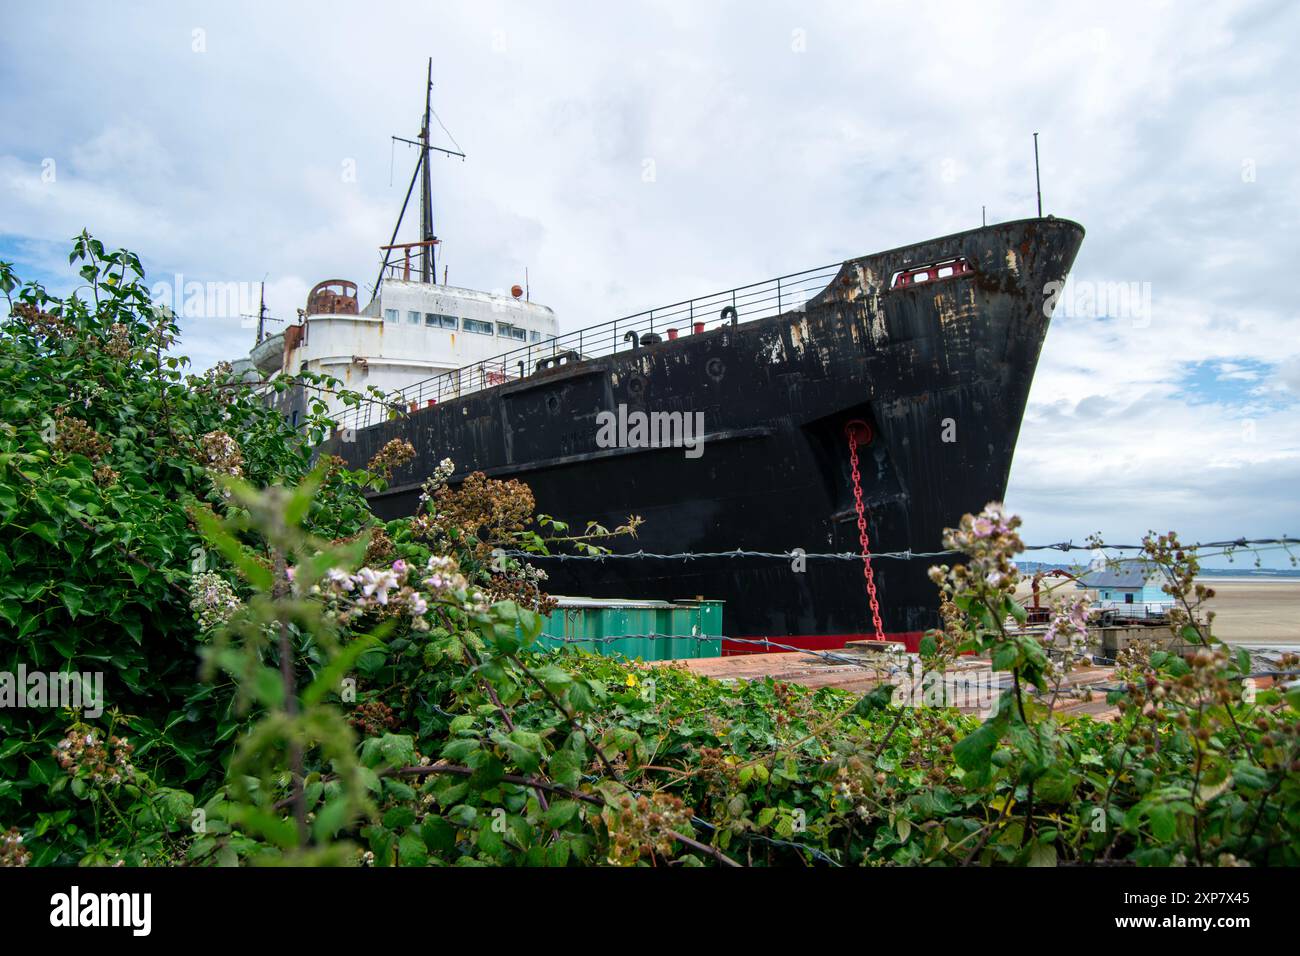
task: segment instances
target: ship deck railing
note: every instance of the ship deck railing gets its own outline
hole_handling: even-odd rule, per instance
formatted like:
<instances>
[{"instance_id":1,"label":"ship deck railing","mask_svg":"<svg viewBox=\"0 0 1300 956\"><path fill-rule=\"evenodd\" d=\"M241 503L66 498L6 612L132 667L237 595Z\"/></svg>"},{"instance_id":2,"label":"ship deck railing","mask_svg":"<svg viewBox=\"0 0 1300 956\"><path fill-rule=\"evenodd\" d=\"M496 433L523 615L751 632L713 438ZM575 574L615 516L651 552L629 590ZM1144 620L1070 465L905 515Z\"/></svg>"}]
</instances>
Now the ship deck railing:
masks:
<instances>
[{"instance_id":1,"label":"ship deck railing","mask_svg":"<svg viewBox=\"0 0 1300 956\"><path fill-rule=\"evenodd\" d=\"M803 309L807 302L823 291L839 272L843 263L835 263L690 299L608 321L534 343L523 344L508 352L419 381L390 394L383 403L370 402L345 410L335 417L340 429L357 430L492 387L529 377L539 371L539 362L562 359L575 362L632 350L648 335L658 335L663 342L715 329L732 323L730 309L734 309L736 322L752 321Z\"/></svg>"}]
</instances>

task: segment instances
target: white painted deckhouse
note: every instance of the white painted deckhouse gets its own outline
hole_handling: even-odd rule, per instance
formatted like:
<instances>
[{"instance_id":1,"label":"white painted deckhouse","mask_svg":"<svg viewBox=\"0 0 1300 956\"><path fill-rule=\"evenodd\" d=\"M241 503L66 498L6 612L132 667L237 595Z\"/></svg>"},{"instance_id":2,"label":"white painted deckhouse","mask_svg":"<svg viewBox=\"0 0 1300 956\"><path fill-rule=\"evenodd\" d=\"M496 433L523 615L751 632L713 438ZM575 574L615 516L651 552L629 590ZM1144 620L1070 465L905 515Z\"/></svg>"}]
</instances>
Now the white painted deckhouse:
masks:
<instances>
[{"instance_id":1,"label":"white painted deckhouse","mask_svg":"<svg viewBox=\"0 0 1300 956\"><path fill-rule=\"evenodd\" d=\"M557 335L557 322L552 309L523 299L427 282L418 277L383 279L379 294L363 309L358 309L355 284L344 280L329 280L314 287L298 324L260 341L249 354L248 362L262 378L308 371L338 378L346 389L359 392L372 385L389 395L423 379L482 361L523 345L549 341ZM331 394L321 395L334 415L344 406Z\"/></svg>"}]
</instances>

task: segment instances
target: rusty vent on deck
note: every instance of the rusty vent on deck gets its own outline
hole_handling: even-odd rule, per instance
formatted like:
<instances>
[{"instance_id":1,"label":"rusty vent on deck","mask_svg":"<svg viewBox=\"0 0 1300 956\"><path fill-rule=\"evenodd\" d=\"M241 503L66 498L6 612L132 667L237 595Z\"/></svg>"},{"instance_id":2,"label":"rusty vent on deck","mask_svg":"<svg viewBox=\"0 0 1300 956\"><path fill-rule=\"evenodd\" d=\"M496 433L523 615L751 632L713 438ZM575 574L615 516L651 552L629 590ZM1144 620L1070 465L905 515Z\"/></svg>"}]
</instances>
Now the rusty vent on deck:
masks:
<instances>
[{"instance_id":1,"label":"rusty vent on deck","mask_svg":"<svg viewBox=\"0 0 1300 956\"><path fill-rule=\"evenodd\" d=\"M306 311L308 315L324 315L328 314L351 315L358 314L357 288L355 283L348 280L332 279L318 283L309 293Z\"/></svg>"}]
</instances>

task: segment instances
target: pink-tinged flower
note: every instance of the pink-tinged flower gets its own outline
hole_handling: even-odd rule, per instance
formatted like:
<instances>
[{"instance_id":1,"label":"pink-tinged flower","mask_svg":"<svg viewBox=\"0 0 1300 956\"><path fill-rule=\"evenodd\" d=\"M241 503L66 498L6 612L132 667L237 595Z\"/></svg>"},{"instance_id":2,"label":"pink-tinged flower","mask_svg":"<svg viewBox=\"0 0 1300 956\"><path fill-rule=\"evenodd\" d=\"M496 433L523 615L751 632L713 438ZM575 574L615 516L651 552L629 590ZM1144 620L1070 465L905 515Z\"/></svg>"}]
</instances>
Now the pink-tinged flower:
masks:
<instances>
[{"instance_id":1,"label":"pink-tinged flower","mask_svg":"<svg viewBox=\"0 0 1300 956\"><path fill-rule=\"evenodd\" d=\"M327 571L325 577L328 583L336 589L346 592L352 590L355 585L355 581L351 575L346 572L336 568L332 568Z\"/></svg>"},{"instance_id":2,"label":"pink-tinged flower","mask_svg":"<svg viewBox=\"0 0 1300 956\"><path fill-rule=\"evenodd\" d=\"M428 609L428 603L418 594L413 594L409 602L409 608L410 612L413 616L420 617L427 613Z\"/></svg>"},{"instance_id":3,"label":"pink-tinged flower","mask_svg":"<svg viewBox=\"0 0 1300 956\"><path fill-rule=\"evenodd\" d=\"M371 568L365 567L358 571L357 578L362 584L362 593L364 597L374 599L378 604L386 606L388 602L388 592L397 587L396 576L390 571L377 571Z\"/></svg>"},{"instance_id":4,"label":"pink-tinged flower","mask_svg":"<svg viewBox=\"0 0 1300 956\"><path fill-rule=\"evenodd\" d=\"M1073 653L1082 656L1088 647L1087 620L1090 608L1090 602L1086 595L1075 595L1067 598L1058 603L1055 608L1047 630L1046 639L1049 644L1062 645Z\"/></svg>"},{"instance_id":5,"label":"pink-tinged flower","mask_svg":"<svg viewBox=\"0 0 1300 956\"><path fill-rule=\"evenodd\" d=\"M392 566L392 571L396 577L400 580L404 579L408 571L408 567L405 561L401 559L397 559Z\"/></svg>"}]
</instances>

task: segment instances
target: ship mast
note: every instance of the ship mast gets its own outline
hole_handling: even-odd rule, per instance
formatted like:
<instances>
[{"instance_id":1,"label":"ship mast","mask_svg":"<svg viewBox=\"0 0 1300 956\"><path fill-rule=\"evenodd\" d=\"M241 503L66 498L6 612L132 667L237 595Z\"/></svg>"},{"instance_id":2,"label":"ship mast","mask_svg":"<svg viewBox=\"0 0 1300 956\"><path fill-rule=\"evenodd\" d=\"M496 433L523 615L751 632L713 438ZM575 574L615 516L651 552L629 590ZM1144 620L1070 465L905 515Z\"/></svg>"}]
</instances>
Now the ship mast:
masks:
<instances>
[{"instance_id":1,"label":"ship mast","mask_svg":"<svg viewBox=\"0 0 1300 956\"><path fill-rule=\"evenodd\" d=\"M283 322L283 319L268 316L265 299L265 278L261 284L261 289L257 316L241 313L241 317L247 319L256 318L256 340L255 345L259 345L268 338L266 327L266 322Z\"/></svg>"},{"instance_id":2,"label":"ship mast","mask_svg":"<svg viewBox=\"0 0 1300 956\"><path fill-rule=\"evenodd\" d=\"M420 137L422 162L421 185L421 241L425 243L421 260L421 281L427 284L436 276L436 266L434 241L431 178L429 163L432 77L432 57L428 62L425 109Z\"/></svg>"},{"instance_id":3,"label":"ship mast","mask_svg":"<svg viewBox=\"0 0 1300 956\"><path fill-rule=\"evenodd\" d=\"M374 295L378 296L393 248L405 248L409 260L410 248L422 249L420 271L421 280L427 284L436 281L435 248L438 242L434 233L431 176L429 160L432 151L465 159L465 153L430 145L431 121L433 117L431 102L432 80L432 59L430 56L427 68L425 109L418 141L394 135L393 140L420 147L416 166L389 243L383 247L385 254L374 288ZM417 179L421 182L420 240L415 243L397 244L396 240Z\"/></svg>"}]
</instances>

